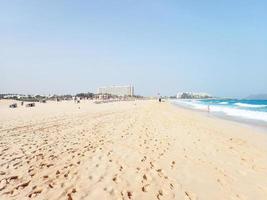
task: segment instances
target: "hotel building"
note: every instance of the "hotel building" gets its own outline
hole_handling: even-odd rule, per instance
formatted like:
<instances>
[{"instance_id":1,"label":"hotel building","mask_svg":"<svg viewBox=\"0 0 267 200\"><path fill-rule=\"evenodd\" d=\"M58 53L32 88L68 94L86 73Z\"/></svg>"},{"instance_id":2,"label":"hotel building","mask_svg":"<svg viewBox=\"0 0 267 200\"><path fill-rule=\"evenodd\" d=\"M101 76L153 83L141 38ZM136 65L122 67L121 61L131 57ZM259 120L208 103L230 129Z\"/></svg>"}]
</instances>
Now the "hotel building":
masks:
<instances>
[{"instance_id":1,"label":"hotel building","mask_svg":"<svg viewBox=\"0 0 267 200\"><path fill-rule=\"evenodd\" d=\"M100 94L109 94L119 96L133 96L134 94L134 87L130 85L126 85L128 86L112 86L102 87L98 88L97 93Z\"/></svg>"}]
</instances>

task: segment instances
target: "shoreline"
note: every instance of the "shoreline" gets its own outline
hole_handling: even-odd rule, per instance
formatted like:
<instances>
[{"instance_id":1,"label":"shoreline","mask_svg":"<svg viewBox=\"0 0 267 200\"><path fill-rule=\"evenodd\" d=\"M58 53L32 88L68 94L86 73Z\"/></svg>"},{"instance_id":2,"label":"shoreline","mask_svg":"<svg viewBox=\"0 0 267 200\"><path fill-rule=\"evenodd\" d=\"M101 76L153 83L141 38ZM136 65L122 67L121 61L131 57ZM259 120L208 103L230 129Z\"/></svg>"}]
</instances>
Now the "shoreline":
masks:
<instances>
[{"instance_id":1,"label":"shoreline","mask_svg":"<svg viewBox=\"0 0 267 200\"><path fill-rule=\"evenodd\" d=\"M218 119L224 120L230 122L234 122L238 124L243 126L257 129L267 133L267 123L264 122L259 120L247 119L240 117L230 116L223 113L215 112L209 112L204 110L198 109L193 108L189 106L178 104L174 103L176 102L168 101L171 104L176 107L182 108L187 110L194 111L200 113L201 113L206 116L212 117Z\"/></svg>"}]
</instances>

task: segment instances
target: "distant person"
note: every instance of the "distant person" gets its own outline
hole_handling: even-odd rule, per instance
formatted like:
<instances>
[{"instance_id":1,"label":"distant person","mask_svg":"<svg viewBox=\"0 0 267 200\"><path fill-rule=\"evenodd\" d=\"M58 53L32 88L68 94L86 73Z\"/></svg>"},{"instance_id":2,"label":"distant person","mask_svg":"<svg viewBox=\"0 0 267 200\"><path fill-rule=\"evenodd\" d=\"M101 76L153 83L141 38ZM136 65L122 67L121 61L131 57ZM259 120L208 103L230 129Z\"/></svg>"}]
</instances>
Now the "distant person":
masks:
<instances>
[{"instance_id":1,"label":"distant person","mask_svg":"<svg viewBox=\"0 0 267 200\"><path fill-rule=\"evenodd\" d=\"M161 98L159 98L159 102L161 102Z\"/></svg>"}]
</instances>

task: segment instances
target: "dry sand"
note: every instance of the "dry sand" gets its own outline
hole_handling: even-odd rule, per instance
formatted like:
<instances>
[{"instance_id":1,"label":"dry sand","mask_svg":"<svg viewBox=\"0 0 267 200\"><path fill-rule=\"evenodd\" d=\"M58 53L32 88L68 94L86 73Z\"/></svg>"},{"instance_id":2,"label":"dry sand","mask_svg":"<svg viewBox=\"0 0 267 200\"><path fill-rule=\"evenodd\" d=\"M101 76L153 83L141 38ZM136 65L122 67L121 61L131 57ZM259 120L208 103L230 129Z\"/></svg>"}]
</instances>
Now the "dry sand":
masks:
<instances>
[{"instance_id":1,"label":"dry sand","mask_svg":"<svg viewBox=\"0 0 267 200\"><path fill-rule=\"evenodd\" d=\"M267 199L267 134L259 130L243 126L236 123L210 117L196 112L175 107L167 103L161 103L150 101L121 102L97 105L87 101L77 105L72 102L49 102L45 104L38 104L33 108L19 107L15 109L8 108L9 101L0 102L0 199L69 199L95 199L99 200L110 199L133 199L142 200L181 199L224 200L241 199L262 200Z\"/></svg>"}]
</instances>

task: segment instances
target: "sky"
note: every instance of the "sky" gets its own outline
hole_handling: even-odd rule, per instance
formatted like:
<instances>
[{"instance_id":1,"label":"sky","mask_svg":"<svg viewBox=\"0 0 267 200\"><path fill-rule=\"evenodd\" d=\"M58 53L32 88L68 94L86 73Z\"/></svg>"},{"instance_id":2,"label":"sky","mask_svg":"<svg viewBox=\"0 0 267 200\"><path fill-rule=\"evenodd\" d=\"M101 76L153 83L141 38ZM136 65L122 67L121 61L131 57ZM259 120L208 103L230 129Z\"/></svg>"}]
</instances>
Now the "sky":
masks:
<instances>
[{"instance_id":1,"label":"sky","mask_svg":"<svg viewBox=\"0 0 267 200\"><path fill-rule=\"evenodd\" d=\"M136 94L148 96L159 94L164 95L173 95L182 91L206 92L215 96L226 97L245 97L251 94L267 93L267 1L256 0L204 0L200 1L194 0L99 0L95 1L75 0L38 0L0 0L0 93L53 94L74 94L80 92L95 92L98 86L134 84Z\"/></svg>"}]
</instances>

